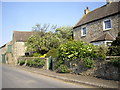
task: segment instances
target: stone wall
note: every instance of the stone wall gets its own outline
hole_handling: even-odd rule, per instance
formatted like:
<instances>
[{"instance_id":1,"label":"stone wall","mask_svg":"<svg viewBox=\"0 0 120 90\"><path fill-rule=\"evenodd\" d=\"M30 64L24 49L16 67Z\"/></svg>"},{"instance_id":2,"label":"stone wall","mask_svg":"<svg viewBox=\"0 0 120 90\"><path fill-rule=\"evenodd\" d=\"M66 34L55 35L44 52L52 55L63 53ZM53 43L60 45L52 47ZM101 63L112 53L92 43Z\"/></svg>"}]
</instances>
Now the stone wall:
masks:
<instances>
[{"instance_id":1,"label":"stone wall","mask_svg":"<svg viewBox=\"0 0 120 90\"><path fill-rule=\"evenodd\" d=\"M119 31L118 28L119 24L118 26L119 22L118 24L118 15L113 16L109 17L102 19L101 19L97 21L96 21L86 24L87 31L87 35L82 37L81 34L81 27L83 26L78 27L74 29L74 39L76 40L80 40L81 42L81 40L85 42L89 42L88 43L97 38L104 34L104 33L109 32L112 36L116 38L118 34L118 31ZM103 21L106 19L111 19L112 21L112 29L104 31L103 28Z\"/></svg>"},{"instance_id":2,"label":"stone wall","mask_svg":"<svg viewBox=\"0 0 120 90\"><path fill-rule=\"evenodd\" d=\"M113 66L113 65L108 63L108 61L95 60L94 68L92 68L90 69L84 66L83 62L80 62L79 66L76 68L78 68L78 72L76 74L84 75L85 76L89 76L87 75L92 76L105 79L114 80L119 80L119 76L120 74L118 68L118 67Z\"/></svg>"}]
</instances>

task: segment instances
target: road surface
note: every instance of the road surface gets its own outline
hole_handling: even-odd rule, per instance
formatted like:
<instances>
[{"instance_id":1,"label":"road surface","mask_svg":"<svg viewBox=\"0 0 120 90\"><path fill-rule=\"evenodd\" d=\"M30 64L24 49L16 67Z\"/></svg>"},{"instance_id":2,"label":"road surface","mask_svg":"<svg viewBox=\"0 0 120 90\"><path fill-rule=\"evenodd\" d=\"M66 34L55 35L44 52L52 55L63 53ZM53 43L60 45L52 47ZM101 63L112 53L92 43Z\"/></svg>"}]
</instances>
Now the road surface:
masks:
<instances>
[{"instance_id":1,"label":"road surface","mask_svg":"<svg viewBox=\"0 0 120 90\"><path fill-rule=\"evenodd\" d=\"M53 78L38 74L33 73L19 69L15 67L13 67L6 65L2 65L2 88L89 88L90 86L89 87L87 86L73 83L65 82L64 81Z\"/></svg>"}]
</instances>

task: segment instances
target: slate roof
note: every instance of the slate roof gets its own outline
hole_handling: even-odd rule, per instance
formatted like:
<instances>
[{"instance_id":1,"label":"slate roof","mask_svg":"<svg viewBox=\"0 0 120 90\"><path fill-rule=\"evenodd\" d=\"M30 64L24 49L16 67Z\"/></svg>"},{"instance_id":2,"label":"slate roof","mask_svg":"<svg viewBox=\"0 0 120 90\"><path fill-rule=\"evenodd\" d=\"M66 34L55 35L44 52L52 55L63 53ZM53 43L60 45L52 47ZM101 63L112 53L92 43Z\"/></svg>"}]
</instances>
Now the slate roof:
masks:
<instances>
[{"instance_id":1,"label":"slate roof","mask_svg":"<svg viewBox=\"0 0 120 90\"><path fill-rule=\"evenodd\" d=\"M105 17L107 17L111 15L113 15L119 13L120 13L120 8L119 10L120 6L120 2L113 2L108 4L107 4L101 7L89 12L89 13L84 15L80 20L73 28L75 28L84 24L88 24L87 23L95 21Z\"/></svg>"},{"instance_id":2,"label":"slate roof","mask_svg":"<svg viewBox=\"0 0 120 90\"><path fill-rule=\"evenodd\" d=\"M14 31L13 34L13 39L18 42L26 42L27 40L33 33L32 31Z\"/></svg>"},{"instance_id":3,"label":"slate roof","mask_svg":"<svg viewBox=\"0 0 120 90\"><path fill-rule=\"evenodd\" d=\"M106 33L97 38L90 42L92 42L105 41L112 41L116 39L111 35L108 33Z\"/></svg>"}]
</instances>

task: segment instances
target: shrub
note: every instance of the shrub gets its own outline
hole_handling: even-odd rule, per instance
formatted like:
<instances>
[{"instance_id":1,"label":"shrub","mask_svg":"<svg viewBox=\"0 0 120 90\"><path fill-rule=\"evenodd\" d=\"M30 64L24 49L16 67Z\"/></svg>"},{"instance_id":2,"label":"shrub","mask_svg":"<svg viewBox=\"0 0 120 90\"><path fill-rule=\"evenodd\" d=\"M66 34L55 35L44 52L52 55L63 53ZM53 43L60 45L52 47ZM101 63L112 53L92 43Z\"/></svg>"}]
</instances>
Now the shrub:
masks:
<instances>
[{"instance_id":1,"label":"shrub","mask_svg":"<svg viewBox=\"0 0 120 90\"><path fill-rule=\"evenodd\" d=\"M63 65L60 65L59 69L58 67L58 72L61 73L69 73L70 71L70 70L67 66L62 64Z\"/></svg>"},{"instance_id":2,"label":"shrub","mask_svg":"<svg viewBox=\"0 0 120 90\"><path fill-rule=\"evenodd\" d=\"M36 59L33 61L37 63L37 65L35 66L40 67L41 67L45 65L45 60L43 59Z\"/></svg>"},{"instance_id":3,"label":"shrub","mask_svg":"<svg viewBox=\"0 0 120 90\"><path fill-rule=\"evenodd\" d=\"M25 64L25 60L21 60L19 61L20 65L24 65Z\"/></svg>"},{"instance_id":4,"label":"shrub","mask_svg":"<svg viewBox=\"0 0 120 90\"><path fill-rule=\"evenodd\" d=\"M66 60L71 61L78 58L93 57L91 58L96 57L95 48L95 46L91 44L88 44L84 42L76 41L70 41L64 44L60 45L58 52L58 57L63 60Z\"/></svg>"},{"instance_id":5,"label":"shrub","mask_svg":"<svg viewBox=\"0 0 120 90\"><path fill-rule=\"evenodd\" d=\"M93 59L91 59L88 57L83 59L85 67L89 68L93 68L94 63Z\"/></svg>"},{"instance_id":6,"label":"shrub","mask_svg":"<svg viewBox=\"0 0 120 90\"><path fill-rule=\"evenodd\" d=\"M30 66L31 68L33 60L31 59L29 60L27 60L26 66Z\"/></svg>"},{"instance_id":7,"label":"shrub","mask_svg":"<svg viewBox=\"0 0 120 90\"><path fill-rule=\"evenodd\" d=\"M120 31L118 34L118 37L116 37L116 40L114 40L109 48L108 55L119 56L120 56Z\"/></svg>"},{"instance_id":8,"label":"shrub","mask_svg":"<svg viewBox=\"0 0 120 90\"><path fill-rule=\"evenodd\" d=\"M108 55L116 56L120 56L120 46L110 46L109 48Z\"/></svg>"},{"instance_id":9,"label":"shrub","mask_svg":"<svg viewBox=\"0 0 120 90\"><path fill-rule=\"evenodd\" d=\"M110 60L109 63L113 65L114 66L119 67L120 65L120 58L114 58Z\"/></svg>"},{"instance_id":10,"label":"shrub","mask_svg":"<svg viewBox=\"0 0 120 90\"><path fill-rule=\"evenodd\" d=\"M33 56L36 57L40 57L42 55L39 53L34 53Z\"/></svg>"},{"instance_id":11,"label":"shrub","mask_svg":"<svg viewBox=\"0 0 120 90\"><path fill-rule=\"evenodd\" d=\"M106 57L106 56L108 49L106 46L102 45L101 46L97 46L96 48L96 52L95 52L97 57L100 58L105 59Z\"/></svg>"},{"instance_id":12,"label":"shrub","mask_svg":"<svg viewBox=\"0 0 120 90\"><path fill-rule=\"evenodd\" d=\"M53 56L52 57L52 58L56 58L58 55L58 49L51 49L53 50L49 50L46 56L47 57Z\"/></svg>"},{"instance_id":13,"label":"shrub","mask_svg":"<svg viewBox=\"0 0 120 90\"><path fill-rule=\"evenodd\" d=\"M43 67L45 64L45 60L43 59L38 58L40 59L35 59L31 60L33 59L27 61L27 64L25 65L32 67Z\"/></svg>"},{"instance_id":14,"label":"shrub","mask_svg":"<svg viewBox=\"0 0 120 90\"><path fill-rule=\"evenodd\" d=\"M89 56L90 57L95 57L95 53L94 52L95 46L91 44L88 44L84 42L76 41L70 41L64 44L60 45L58 53L59 55L58 56L63 59L70 60L68 61L73 60L79 58L84 58Z\"/></svg>"},{"instance_id":15,"label":"shrub","mask_svg":"<svg viewBox=\"0 0 120 90\"><path fill-rule=\"evenodd\" d=\"M55 68L56 70L59 66L60 67L61 64L64 64L64 61L59 59L55 59Z\"/></svg>"},{"instance_id":16,"label":"shrub","mask_svg":"<svg viewBox=\"0 0 120 90\"><path fill-rule=\"evenodd\" d=\"M81 58L85 58L88 57L93 58L97 57L96 52L95 54L96 50L96 46L95 46L92 44L88 44L84 42L76 41L69 41L61 45L60 46L58 49L58 59L54 62L56 62L56 68L60 67L61 64L64 64L68 66L66 63L66 62L70 62L69 63L73 61Z\"/></svg>"}]
</instances>

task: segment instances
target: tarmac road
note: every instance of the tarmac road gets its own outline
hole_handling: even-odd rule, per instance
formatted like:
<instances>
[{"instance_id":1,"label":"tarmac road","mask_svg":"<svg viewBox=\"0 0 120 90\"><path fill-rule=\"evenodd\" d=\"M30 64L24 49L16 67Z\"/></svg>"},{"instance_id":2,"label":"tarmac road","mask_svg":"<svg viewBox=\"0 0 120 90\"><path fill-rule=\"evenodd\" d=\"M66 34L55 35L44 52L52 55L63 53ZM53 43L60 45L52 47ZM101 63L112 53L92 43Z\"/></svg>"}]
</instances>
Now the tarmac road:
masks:
<instances>
[{"instance_id":1,"label":"tarmac road","mask_svg":"<svg viewBox=\"0 0 120 90\"><path fill-rule=\"evenodd\" d=\"M90 88L85 85L82 85L73 83L65 82L64 81L49 77L42 75L37 74L26 71L13 67L6 65L2 65L2 88Z\"/></svg>"}]
</instances>

